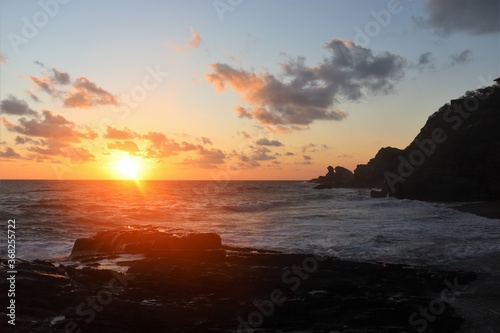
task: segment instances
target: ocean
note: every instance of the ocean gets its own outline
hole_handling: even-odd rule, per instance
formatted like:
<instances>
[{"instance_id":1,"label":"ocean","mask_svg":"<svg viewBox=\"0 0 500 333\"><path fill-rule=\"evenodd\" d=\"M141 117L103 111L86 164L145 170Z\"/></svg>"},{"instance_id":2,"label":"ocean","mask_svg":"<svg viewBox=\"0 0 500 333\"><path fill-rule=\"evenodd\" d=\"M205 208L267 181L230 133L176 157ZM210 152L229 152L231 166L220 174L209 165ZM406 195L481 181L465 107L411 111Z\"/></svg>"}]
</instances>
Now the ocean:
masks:
<instances>
[{"instance_id":1,"label":"ocean","mask_svg":"<svg viewBox=\"0 0 500 333\"><path fill-rule=\"evenodd\" d=\"M16 253L18 258L63 261L70 254L75 238L93 236L97 231L123 226L152 225L166 231L177 233L194 232L214 232L220 235L224 244L299 253L310 253L333 256L343 259L445 267L452 267L463 261L485 258L500 253L500 220L483 218L451 209L457 203L435 203L389 198L371 199L368 189L338 189L314 190L314 184L301 181L233 181L225 183L210 181L85 181L1 180L0 185L0 212L4 233L1 238L0 257L7 257L7 220L16 219Z\"/></svg>"}]
</instances>

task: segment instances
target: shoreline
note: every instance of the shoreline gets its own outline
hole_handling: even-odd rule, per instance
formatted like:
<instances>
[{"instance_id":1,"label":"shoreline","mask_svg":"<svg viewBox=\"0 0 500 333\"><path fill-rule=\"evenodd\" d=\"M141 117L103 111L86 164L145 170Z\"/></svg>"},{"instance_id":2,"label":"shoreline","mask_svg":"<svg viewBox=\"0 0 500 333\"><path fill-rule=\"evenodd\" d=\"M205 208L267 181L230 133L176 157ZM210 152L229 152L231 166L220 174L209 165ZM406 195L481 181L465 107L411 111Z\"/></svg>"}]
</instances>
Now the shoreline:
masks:
<instances>
[{"instance_id":1,"label":"shoreline","mask_svg":"<svg viewBox=\"0 0 500 333\"><path fill-rule=\"evenodd\" d=\"M393 332L417 332L425 327L428 332L455 332L467 321L454 308L453 299L476 280L477 275L473 272L393 264L357 262L305 254L294 254L225 246L217 234L186 234L181 236L161 232L152 228L129 231L120 229L101 232L90 238L76 239L70 258L81 265L55 265L45 260L21 261L16 265L20 277L16 285L18 308L15 332L77 332L80 327L85 332L137 333L152 330L170 332L273 332L277 331L328 332L378 332L390 327ZM124 268L123 274L107 269L102 263L111 261ZM119 253L142 253L143 259L120 259ZM435 320L427 320L421 309L431 313ZM1 289L6 288L5 281L0 281Z\"/></svg>"},{"instance_id":2,"label":"shoreline","mask_svg":"<svg viewBox=\"0 0 500 333\"><path fill-rule=\"evenodd\" d=\"M463 203L459 205L451 207L452 208L462 212L474 214L478 216L485 217L491 219L500 219L500 200L493 201L488 201L467 203Z\"/></svg>"}]
</instances>

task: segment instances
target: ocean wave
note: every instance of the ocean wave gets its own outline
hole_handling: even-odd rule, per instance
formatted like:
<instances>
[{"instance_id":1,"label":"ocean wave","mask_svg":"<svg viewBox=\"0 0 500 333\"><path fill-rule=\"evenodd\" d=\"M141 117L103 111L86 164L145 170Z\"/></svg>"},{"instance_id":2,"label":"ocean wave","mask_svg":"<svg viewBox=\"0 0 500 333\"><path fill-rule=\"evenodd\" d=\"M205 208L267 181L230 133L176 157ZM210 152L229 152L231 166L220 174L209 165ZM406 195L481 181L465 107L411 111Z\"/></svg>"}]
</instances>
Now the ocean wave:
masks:
<instances>
[{"instance_id":1,"label":"ocean wave","mask_svg":"<svg viewBox=\"0 0 500 333\"><path fill-rule=\"evenodd\" d=\"M270 202L258 201L256 202L252 202L244 203L233 205L228 205L224 207L226 209L239 212L251 212L264 211L269 209L275 206L275 204Z\"/></svg>"}]
</instances>

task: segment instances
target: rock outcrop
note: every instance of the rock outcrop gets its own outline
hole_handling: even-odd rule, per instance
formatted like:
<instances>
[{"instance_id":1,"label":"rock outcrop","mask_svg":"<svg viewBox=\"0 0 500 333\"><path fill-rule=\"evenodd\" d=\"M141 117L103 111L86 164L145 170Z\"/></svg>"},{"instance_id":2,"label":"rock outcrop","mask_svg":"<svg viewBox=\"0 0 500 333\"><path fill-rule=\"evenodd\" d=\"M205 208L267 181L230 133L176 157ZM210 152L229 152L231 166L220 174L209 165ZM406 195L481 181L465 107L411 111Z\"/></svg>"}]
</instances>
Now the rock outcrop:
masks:
<instances>
[{"instance_id":1,"label":"rock outcrop","mask_svg":"<svg viewBox=\"0 0 500 333\"><path fill-rule=\"evenodd\" d=\"M403 150L390 147L383 148L365 165L358 165L353 174L352 180L344 184L328 181L328 175L317 179L320 184L319 188L342 187L351 187L380 188L380 191L372 191L372 196L377 197L392 196L403 198L433 201L488 201L500 199L500 121L500 84L467 93L462 97L446 104L431 116L412 142Z\"/></svg>"},{"instance_id":2,"label":"rock outcrop","mask_svg":"<svg viewBox=\"0 0 500 333\"><path fill-rule=\"evenodd\" d=\"M132 230L120 229L100 233L92 238L77 240L72 255L74 260L57 266L47 261L19 261L17 265L16 296L16 326L2 327L2 332L30 333L47 332L109 332L113 333L152 332L275 332L279 331L312 332L403 332L416 332L424 326L408 319L421 319L421 309L429 309L446 286L445 281L464 287L476 277L473 273L450 272L388 264L351 262L303 254L290 254L225 246L219 243L220 238L214 234L175 235L143 227ZM425 321L426 332L455 332L460 327L462 320L448 303L440 302L438 315L431 321ZM8 281L2 278L0 285L1 290L8 290ZM6 307L1 307L0 314L5 318ZM2 260L2 270L6 271L6 260ZM111 265L121 271L105 269Z\"/></svg>"},{"instance_id":3,"label":"rock outcrop","mask_svg":"<svg viewBox=\"0 0 500 333\"><path fill-rule=\"evenodd\" d=\"M314 188L318 189L333 188L343 187L347 187L351 186L351 184L354 178L354 174L349 170L343 167L339 166L334 168L331 166L327 167L328 172L325 176L321 176L315 179L312 179L311 181L319 184Z\"/></svg>"}]
</instances>

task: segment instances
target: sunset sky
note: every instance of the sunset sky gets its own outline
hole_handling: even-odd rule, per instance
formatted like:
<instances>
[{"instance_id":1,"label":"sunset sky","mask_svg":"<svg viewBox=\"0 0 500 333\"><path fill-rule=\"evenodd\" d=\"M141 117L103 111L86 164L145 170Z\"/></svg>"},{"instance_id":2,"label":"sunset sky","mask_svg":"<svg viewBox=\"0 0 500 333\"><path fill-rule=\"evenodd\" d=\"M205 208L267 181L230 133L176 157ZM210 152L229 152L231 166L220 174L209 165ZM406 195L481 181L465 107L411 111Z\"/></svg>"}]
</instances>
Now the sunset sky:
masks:
<instances>
[{"instance_id":1,"label":"sunset sky","mask_svg":"<svg viewBox=\"0 0 500 333\"><path fill-rule=\"evenodd\" d=\"M0 140L0 178L61 179L106 179L129 178L152 179L308 179L325 173L328 165L341 165L351 170L372 158L382 146L404 148L413 139L428 117L442 105L472 89L491 84L500 74L500 0L466 1L461 0L395 1L300 1L216 0L200 1L46 0L34 1L0 0L0 91L1 109Z\"/></svg>"}]
</instances>

